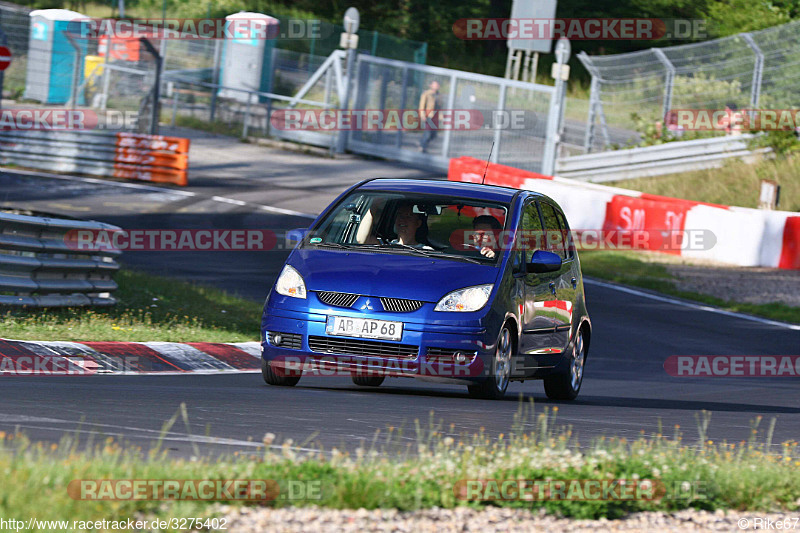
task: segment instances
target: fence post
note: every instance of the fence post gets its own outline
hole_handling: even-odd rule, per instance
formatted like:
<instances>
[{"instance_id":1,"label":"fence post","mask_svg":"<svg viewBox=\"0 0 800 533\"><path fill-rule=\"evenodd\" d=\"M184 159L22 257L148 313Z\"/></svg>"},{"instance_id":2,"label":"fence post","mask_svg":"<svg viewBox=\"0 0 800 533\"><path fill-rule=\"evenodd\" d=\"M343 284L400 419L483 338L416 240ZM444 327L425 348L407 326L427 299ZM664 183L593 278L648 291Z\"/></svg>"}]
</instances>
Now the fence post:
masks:
<instances>
[{"instance_id":1,"label":"fence post","mask_svg":"<svg viewBox=\"0 0 800 533\"><path fill-rule=\"evenodd\" d=\"M592 79L590 89L590 96L587 120L587 126L584 141L584 149L585 153L591 153L593 146L595 135L596 107L600 98L599 93L599 80L596 76L592 75Z\"/></svg>"},{"instance_id":2,"label":"fence post","mask_svg":"<svg viewBox=\"0 0 800 533\"><path fill-rule=\"evenodd\" d=\"M217 86L220 82L219 76L220 72L221 48L222 39L215 39L214 62L212 76L212 84L214 85L212 88L210 104L210 112L209 116L211 123L215 120L217 101L217 94L219 90Z\"/></svg>"},{"instance_id":3,"label":"fence post","mask_svg":"<svg viewBox=\"0 0 800 533\"><path fill-rule=\"evenodd\" d=\"M172 112L171 125L174 127L176 124L176 119L178 107L178 98L179 92L178 88L179 82L176 81L173 87L173 91Z\"/></svg>"},{"instance_id":4,"label":"fence post","mask_svg":"<svg viewBox=\"0 0 800 533\"><path fill-rule=\"evenodd\" d=\"M548 175L553 175L555 168L556 153L560 138L564 112L564 99L566 91L566 81L559 75L555 82L555 89L551 97L547 126L544 150L543 152L541 173ZM555 54L559 68L559 73L562 66L568 61L570 53L570 48L569 41L562 37L559 41L556 47Z\"/></svg>"},{"instance_id":5,"label":"fence post","mask_svg":"<svg viewBox=\"0 0 800 533\"><path fill-rule=\"evenodd\" d=\"M111 41L110 36L106 36L106 51L104 60L103 77L103 92L102 96L101 109L107 109L107 102L110 83L110 79L111 73L109 67L111 52Z\"/></svg>"},{"instance_id":6,"label":"fence post","mask_svg":"<svg viewBox=\"0 0 800 533\"><path fill-rule=\"evenodd\" d=\"M653 51L665 68L667 72L665 82L665 89L663 106L661 119L665 119L671 108L672 104L671 100L672 100L673 87L675 74L675 68L661 49L656 48L652 48Z\"/></svg>"},{"instance_id":7,"label":"fence post","mask_svg":"<svg viewBox=\"0 0 800 533\"><path fill-rule=\"evenodd\" d=\"M349 102L352 90L352 84L355 76L356 62L356 52L353 48L348 48L346 54L346 68L345 83L344 98L340 105L340 109L345 113L349 108ZM346 149L348 135L348 131L343 130L339 132L336 147L336 153L344 153Z\"/></svg>"},{"instance_id":8,"label":"fence post","mask_svg":"<svg viewBox=\"0 0 800 533\"><path fill-rule=\"evenodd\" d=\"M760 48L755 42L750 33L741 33L742 36L753 51L756 57L751 86L751 93L750 106L751 110L755 110L758 106L763 73L764 55Z\"/></svg>"},{"instance_id":9,"label":"fence post","mask_svg":"<svg viewBox=\"0 0 800 533\"><path fill-rule=\"evenodd\" d=\"M77 102L80 70L81 60L81 53L80 46L72 36L65 30L63 33L75 51L75 58L73 62L73 67L71 91L69 103L71 109L75 109Z\"/></svg>"},{"instance_id":10,"label":"fence post","mask_svg":"<svg viewBox=\"0 0 800 533\"><path fill-rule=\"evenodd\" d=\"M493 124L494 130L494 134L493 138L494 146L491 157L491 162L497 163L499 159L501 140L501 130L496 123ZM505 82L502 82L499 86L499 90L498 111L505 111L506 96L506 92L508 88Z\"/></svg>"},{"instance_id":11,"label":"fence post","mask_svg":"<svg viewBox=\"0 0 800 533\"><path fill-rule=\"evenodd\" d=\"M453 73L450 78L450 87L446 109L450 110L452 112L454 104L457 78ZM442 156L446 158L448 157L451 138L452 131L452 127L445 130L444 135L442 151Z\"/></svg>"},{"instance_id":12,"label":"fence post","mask_svg":"<svg viewBox=\"0 0 800 533\"><path fill-rule=\"evenodd\" d=\"M248 133L249 127L249 122L251 111L251 105L253 93L248 91L248 97L245 115L244 119L242 137L246 138Z\"/></svg>"},{"instance_id":13,"label":"fence post","mask_svg":"<svg viewBox=\"0 0 800 533\"><path fill-rule=\"evenodd\" d=\"M408 84L409 70L407 66L404 66L403 69L402 81L401 98L399 109L406 109L407 95ZM396 148L400 149L402 146L404 132L403 128L399 128L395 146Z\"/></svg>"},{"instance_id":14,"label":"fence post","mask_svg":"<svg viewBox=\"0 0 800 533\"><path fill-rule=\"evenodd\" d=\"M152 92L153 96L151 115L150 134L153 135L158 135L159 110L160 88L162 61L161 55L159 53L149 40L145 38L140 38L140 42L144 45L147 50L154 58L156 73L154 84Z\"/></svg>"}]
</instances>

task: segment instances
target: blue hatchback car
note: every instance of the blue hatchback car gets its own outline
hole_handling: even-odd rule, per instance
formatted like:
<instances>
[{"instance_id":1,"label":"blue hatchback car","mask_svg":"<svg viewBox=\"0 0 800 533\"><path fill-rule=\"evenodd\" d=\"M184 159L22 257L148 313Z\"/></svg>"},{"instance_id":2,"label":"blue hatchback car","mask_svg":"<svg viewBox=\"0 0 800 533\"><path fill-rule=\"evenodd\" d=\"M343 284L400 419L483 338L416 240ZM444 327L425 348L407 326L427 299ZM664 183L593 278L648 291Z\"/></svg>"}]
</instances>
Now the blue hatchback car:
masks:
<instances>
[{"instance_id":1,"label":"blue hatchback car","mask_svg":"<svg viewBox=\"0 0 800 533\"><path fill-rule=\"evenodd\" d=\"M407 377L466 385L472 397L502 399L511 381L542 379L549 399L572 400L579 394L591 338L591 323L586 309L579 257L569 236L569 226L561 208L550 198L534 192L486 185L415 179L374 179L357 184L342 194L319 216L290 255L266 301L262 322L262 374L269 385L294 386L304 373L318 375L350 375L357 386L379 386L386 377Z\"/></svg>"}]
</instances>

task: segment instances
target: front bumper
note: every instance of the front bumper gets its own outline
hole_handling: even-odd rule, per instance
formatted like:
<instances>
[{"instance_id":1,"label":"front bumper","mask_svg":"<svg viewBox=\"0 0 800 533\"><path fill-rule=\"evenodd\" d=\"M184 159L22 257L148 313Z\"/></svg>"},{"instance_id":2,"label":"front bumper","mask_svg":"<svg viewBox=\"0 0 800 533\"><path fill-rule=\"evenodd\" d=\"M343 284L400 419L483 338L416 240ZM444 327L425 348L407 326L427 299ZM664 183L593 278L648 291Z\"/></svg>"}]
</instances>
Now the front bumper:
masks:
<instances>
[{"instance_id":1,"label":"front bumper","mask_svg":"<svg viewBox=\"0 0 800 533\"><path fill-rule=\"evenodd\" d=\"M485 379L495 351L493 334L483 327L448 326L442 323L432 324L404 321L402 339L396 342L370 340L328 335L325 328L328 314L271 309L262 320L262 356L265 361L289 374L296 372L323 376L359 373L383 375L394 377L412 377L443 382L471 383ZM268 333L291 334L292 348L274 345L268 338ZM326 338L337 341L336 353L320 348ZM373 341L381 345L374 355L363 349ZM385 355L395 346L404 348L403 355ZM464 362L456 362L456 352L462 354ZM361 348L348 354L347 345Z\"/></svg>"}]
</instances>

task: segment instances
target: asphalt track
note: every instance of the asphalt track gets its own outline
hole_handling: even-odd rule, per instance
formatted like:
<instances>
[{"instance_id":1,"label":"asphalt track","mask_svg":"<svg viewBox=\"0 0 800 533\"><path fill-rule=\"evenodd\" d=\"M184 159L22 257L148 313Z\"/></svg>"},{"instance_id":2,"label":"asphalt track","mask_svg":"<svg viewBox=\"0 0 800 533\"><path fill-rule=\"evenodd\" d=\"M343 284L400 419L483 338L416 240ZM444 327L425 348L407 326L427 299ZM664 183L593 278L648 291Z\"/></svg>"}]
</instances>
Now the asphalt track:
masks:
<instances>
[{"instance_id":1,"label":"asphalt track","mask_svg":"<svg viewBox=\"0 0 800 533\"><path fill-rule=\"evenodd\" d=\"M660 423L668 435L677 423L689 442L696 437L696 413L705 409L713 413L708 437L716 441L739 441L749 438L752 420L761 415L763 429L771 417L777 417L774 442L800 438L800 378L678 378L667 375L662 364L671 355L800 355L800 331L777 324L707 310L697 306L587 281L587 304L595 327L581 395L575 402L558 403L547 400L540 382L512 383L506 401L469 400L464 387L420 382L407 379L389 379L378 389L357 389L348 378L306 377L294 388L266 387L258 374L159 376L0 377L0 432L20 428L35 440L56 441L66 431L77 432L85 437L110 435L148 447L159 435L163 422L173 416L182 402L188 406L191 430L179 423L166 434L165 443L178 454L193 454L195 444L202 451L255 451L267 431L300 445L310 438L328 448L335 446L351 448L371 442L376 430L405 426L405 440L413 441L414 420L442 422L445 433L473 433L483 428L491 435L510 431L520 398L533 399L536 410L559 405L557 423L571 426L583 444L598 434L637 437L641 432L656 433ZM0 172L0 204L97 219L129 228L267 228L279 230L307 225L307 217L247 199L226 200L216 189L188 191L28 176ZM262 301L288 253L284 249L270 252L130 252L123 255L126 265L212 284ZM324 193L309 191L309 210L315 212L348 184L344 180Z\"/></svg>"}]
</instances>

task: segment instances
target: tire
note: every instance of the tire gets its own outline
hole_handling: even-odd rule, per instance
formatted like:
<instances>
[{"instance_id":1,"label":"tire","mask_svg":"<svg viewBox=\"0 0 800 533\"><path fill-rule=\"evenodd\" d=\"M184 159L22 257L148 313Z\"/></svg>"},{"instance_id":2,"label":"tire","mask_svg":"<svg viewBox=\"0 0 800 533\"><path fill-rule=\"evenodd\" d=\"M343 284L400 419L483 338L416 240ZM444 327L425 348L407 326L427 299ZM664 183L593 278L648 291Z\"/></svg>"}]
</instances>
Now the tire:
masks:
<instances>
[{"instance_id":1,"label":"tire","mask_svg":"<svg viewBox=\"0 0 800 533\"><path fill-rule=\"evenodd\" d=\"M507 324L504 324L498 336L496 344L497 347L493 359L491 375L483 382L468 386L468 390L471 397L476 398L498 400L503 398L508 387L510 379L512 357L515 351L515 343L514 338Z\"/></svg>"},{"instance_id":2,"label":"tire","mask_svg":"<svg viewBox=\"0 0 800 533\"><path fill-rule=\"evenodd\" d=\"M270 385L277 386L284 386L288 387L295 386L299 381L302 375L291 376L287 376L284 369L278 368L273 368L267 361L262 358L262 375L265 382Z\"/></svg>"},{"instance_id":3,"label":"tire","mask_svg":"<svg viewBox=\"0 0 800 533\"><path fill-rule=\"evenodd\" d=\"M554 400L573 400L577 397L581 387L584 372L586 357L586 349L583 337L582 331L578 330L569 362L569 367L567 372L549 376L544 379L544 386L547 397Z\"/></svg>"},{"instance_id":4,"label":"tire","mask_svg":"<svg viewBox=\"0 0 800 533\"><path fill-rule=\"evenodd\" d=\"M354 384L358 386L367 387L379 387L383 382L386 376L381 376L359 375L354 374L351 376Z\"/></svg>"}]
</instances>

